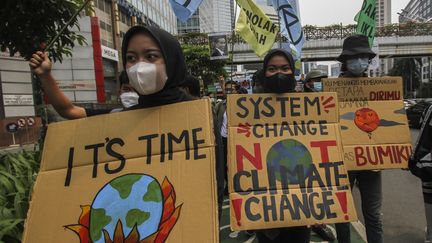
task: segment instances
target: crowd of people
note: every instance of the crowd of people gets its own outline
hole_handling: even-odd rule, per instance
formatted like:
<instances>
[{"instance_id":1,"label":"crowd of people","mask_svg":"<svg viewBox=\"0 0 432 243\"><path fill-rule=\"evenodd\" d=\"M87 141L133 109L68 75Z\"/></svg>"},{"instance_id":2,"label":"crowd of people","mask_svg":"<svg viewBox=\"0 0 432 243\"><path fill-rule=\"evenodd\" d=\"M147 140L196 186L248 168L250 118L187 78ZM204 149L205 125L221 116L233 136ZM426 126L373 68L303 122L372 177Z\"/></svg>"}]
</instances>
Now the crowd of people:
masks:
<instances>
[{"instance_id":1,"label":"crowd of people","mask_svg":"<svg viewBox=\"0 0 432 243\"><path fill-rule=\"evenodd\" d=\"M140 26L134 26L128 30L124 37L122 45L122 55L123 71L119 77L121 86L119 90L120 102L123 108L110 111L92 111L73 104L57 86L55 78L51 73L52 64L47 53L39 52L35 53L30 61L30 66L33 72L40 77L43 89L51 104L62 117L69 119L77 119L95 115L146 108L200 99L200 85L197 78L187 75L187 66L179 43L176 38L167 32L156 27ZM288 51L281 49L273 49L268 52L264 59L262 69L255 74L253 80L253 93L292 93L296 92L297 81L294 73L295 68L293 56ZM382 195L381 171L358 171L349 173L350 185L358 185L361 197L361 206L365 221L367 241L371 243L378 243L383 242L383 229L381 217ZM327 240L332 240L336 239L341 243L350 243L350 225L346 223L336 224L336 237L329 228L324 225L258 230L254 232L260 242L268 243L279 242L310 242L311 229ZM432 192L431 149L432 122L430 118L431 108L422 130L419 142L422 153L414 155L410 161L410 168L416 176L420 177L423 183L424 198L428 224L426 242L432 241ZM341 72L343 77L366 77L369 63L376 54L370 49L367 37L362 35L354 35L344 39L343 50L337 60L342 63ZM222 202L227 186L227 166L229 162L227 156L227 138L228 134L227 123L226 100L222 100L214 106L214 128L216 140L216 169L219 215L220 219ZM319 71L314 70L307 74L303 87L304 92L319 92L322 88L321 79L327 77ZM224 85L224 91L226 95L248 93L245 89L238 86L236 82L228 81Z\"/></svg>"}]
</instances>

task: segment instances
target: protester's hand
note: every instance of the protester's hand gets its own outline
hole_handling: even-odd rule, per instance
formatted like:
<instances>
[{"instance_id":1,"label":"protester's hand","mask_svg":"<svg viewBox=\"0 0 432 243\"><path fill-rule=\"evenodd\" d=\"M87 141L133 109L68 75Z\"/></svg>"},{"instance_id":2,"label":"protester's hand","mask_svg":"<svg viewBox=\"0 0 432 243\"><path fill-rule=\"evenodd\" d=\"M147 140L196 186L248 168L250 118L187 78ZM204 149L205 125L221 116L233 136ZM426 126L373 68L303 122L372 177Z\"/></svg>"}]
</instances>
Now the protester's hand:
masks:
<instances>
[{"instance_id":1,"label":"protester's hand","mask_svg":"<svg viewBox=\"0 0 432 243\"><path fill-rule=\"evenodd\" d=\"M33 72L37 75L42 78L47 77L51 72L52 64L48 56L47 52L44 53L40 51L38 51L34 54L33 54L29 64L31 68L32 72Z\"/></svg>"}]
</instances>

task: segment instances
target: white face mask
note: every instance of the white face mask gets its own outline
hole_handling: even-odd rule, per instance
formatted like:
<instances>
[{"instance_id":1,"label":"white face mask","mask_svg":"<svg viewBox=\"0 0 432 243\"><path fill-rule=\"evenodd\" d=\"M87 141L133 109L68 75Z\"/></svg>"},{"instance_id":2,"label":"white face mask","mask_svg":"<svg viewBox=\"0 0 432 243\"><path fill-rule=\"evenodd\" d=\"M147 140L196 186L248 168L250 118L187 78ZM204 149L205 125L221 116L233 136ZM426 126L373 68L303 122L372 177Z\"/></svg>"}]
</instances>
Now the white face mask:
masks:
<instances>
[{"instance_id":1,"label":"white face mask","mask_svg":"<svg viewBox=\"0 0 432 243\"><path fill-rule=\"evenodd\" d=\"M120 95L120 99L123 106L123 107L128 108L138 104L139 95L135 92L125 92Z\"/></svg>"},{"instance_id":2,"label":"white face mask","mask_svg":"<svg viewBox=\"0 0 432 243\"><path fill-rule=\"evenodd\" d=\"M139 62L128 69L127 70L128 77L131 85L140 95L148 95L156 93L161 90L162 90L165 85L168 78L166 72L165 68L165 64L153 64L145 62Z\"/></svg>"},{"instance_id":3,"label":"white face mask","mask_svg":"<svg viewBox=\"0 0 432 243\"><path fill-rule=\"evenodd\" d=\"M348 59L347 62L347 68L349 72L357 76L360 76L368 69L369 65L369 59L367 58L356 58L354 59Z\"/></svg>"}]
</instances>

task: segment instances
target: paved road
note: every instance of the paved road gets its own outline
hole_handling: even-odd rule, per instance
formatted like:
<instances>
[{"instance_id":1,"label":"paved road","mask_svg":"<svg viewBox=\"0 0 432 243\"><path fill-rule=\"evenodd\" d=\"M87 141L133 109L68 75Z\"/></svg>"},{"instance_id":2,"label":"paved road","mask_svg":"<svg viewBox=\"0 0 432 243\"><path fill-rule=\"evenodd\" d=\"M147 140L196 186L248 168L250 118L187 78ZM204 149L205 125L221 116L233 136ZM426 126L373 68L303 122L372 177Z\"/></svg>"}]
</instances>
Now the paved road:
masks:
<instances>
[{"instance_id":1,"label":"paved road","mask_svg":"<svg viewBox=\"0 0 432 243\"><path fill-rule=\"evenodd\" d=\"M424 243L424 229L426 222L420 181L409 172L400 170L389 170L383 172L383 206L382 211L383 215L384 235L384 242L399 243ZM416 140L420 130L412 129L411 132L413 144ZM357 189L354 189L354 195L357 207L360 205L359 195ZM359 216L361 216L361 212L358 208Z\"/></svg>"}]
</instances>

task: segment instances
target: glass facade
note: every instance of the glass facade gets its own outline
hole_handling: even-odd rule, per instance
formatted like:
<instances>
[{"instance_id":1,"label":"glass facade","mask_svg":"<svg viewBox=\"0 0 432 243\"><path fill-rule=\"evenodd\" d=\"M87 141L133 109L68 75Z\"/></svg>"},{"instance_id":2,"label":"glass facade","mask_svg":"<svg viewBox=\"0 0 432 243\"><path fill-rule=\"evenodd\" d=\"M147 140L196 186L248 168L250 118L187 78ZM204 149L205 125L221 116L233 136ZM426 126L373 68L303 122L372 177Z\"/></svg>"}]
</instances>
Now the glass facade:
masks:
<instances>
[{"instance_id":1,"label":"glass facade","mask_svg":"<svg viewBox=\"0 0 432 243\"><path fill-rule=\"evenodd\" d=\"M402 12L399 17L399 22L401 23L409 21L426 22L432 22L432 0L411 0Z\"/></svg>"},{"instance_id":2,"label":"glass facade","mask_svg":"<svg viewBox=\"0 0 432 243\"><path fill-rule=\"evenodd\" d=\"M180 34L192 32L200 32L200 19L199 10L197 10L197 12L192 15L186 22L183 22L179 20L177 20L178 32Z\"/></svg>"},{"instance_id":3,"label":"glass facade","mask_svg":"<svg viewBox=\"0 0 432 243\"><path fill-rule=\"evenodd\" d=\"M195 14L185 23L178 20L178 33L197 32L205 33L224 32L231 32L234 27L234 16L235 4L234 0L203 0L199 8Z\"/></svg>"}]
</instances>

